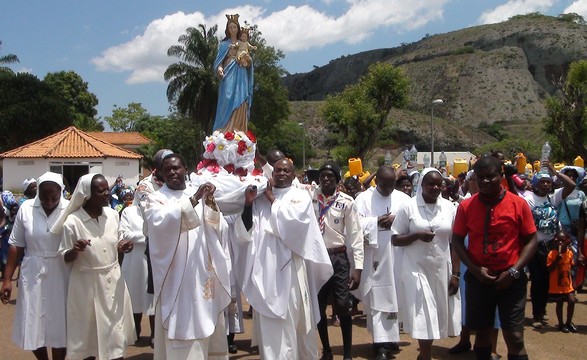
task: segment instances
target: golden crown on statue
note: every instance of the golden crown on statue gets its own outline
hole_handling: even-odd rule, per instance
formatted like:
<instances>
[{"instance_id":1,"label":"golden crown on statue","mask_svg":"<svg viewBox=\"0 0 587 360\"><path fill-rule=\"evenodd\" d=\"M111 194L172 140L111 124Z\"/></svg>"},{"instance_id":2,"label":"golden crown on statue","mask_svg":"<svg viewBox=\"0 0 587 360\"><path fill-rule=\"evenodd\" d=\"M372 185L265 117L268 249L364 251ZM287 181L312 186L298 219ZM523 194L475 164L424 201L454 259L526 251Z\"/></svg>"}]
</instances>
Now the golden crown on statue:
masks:
<instances>
[{"instance_id":1,"label":"golden crown on statue","mask_svg":"<svg viewBox=\"0 0 587 360\"><path fill-rule=\"evenodd\" d=\"M239 14L236 14L232 15L226 14L226 15L228 22L231 22L238 23L239 18Z\"/></svg>"}]
</instances>

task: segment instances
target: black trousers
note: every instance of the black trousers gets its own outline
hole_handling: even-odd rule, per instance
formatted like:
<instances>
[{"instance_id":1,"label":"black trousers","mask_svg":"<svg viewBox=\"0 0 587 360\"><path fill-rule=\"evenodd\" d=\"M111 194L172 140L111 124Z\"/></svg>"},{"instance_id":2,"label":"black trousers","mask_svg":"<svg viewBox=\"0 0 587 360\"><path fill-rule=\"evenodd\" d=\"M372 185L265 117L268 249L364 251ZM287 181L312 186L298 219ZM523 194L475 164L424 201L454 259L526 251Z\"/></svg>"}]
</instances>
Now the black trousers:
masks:
<instances>
[{"instance_id":1,"label":"black trousers","mask_svg":"<svg viewBox=\"0 0 587 360\"><path fill-rule=\"evenodd\" d=\"M546 253L545 255L546 248L544 244L539 244L539 249L528 265L528 268L530 272L530 281L531 279L530 292L533 318L539 320L546 314L546 306L548 301L549 279L549 273L546 266Z\"/></svg>"}]
</instances>

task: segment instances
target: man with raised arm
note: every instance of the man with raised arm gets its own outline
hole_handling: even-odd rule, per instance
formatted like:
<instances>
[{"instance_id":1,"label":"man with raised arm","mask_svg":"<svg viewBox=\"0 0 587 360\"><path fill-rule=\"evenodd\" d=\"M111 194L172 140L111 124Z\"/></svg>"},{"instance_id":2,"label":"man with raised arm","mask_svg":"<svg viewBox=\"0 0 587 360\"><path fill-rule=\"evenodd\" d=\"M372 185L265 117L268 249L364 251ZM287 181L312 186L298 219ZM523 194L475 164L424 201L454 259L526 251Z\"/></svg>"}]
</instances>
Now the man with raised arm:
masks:
<instances>
[{"instance_id":1,"label":"man with raised arm","mask_svg":"<svg viewBox=\"0 0 587 360\"><path fill-rule=\"evenodd\" d=\"M256 199L257 189L252 185L247 188L245 195L246 200L242 219L247 229L252 229L252 240L245 245L247 258L243 275L243 292L254 309L253 324L255 335L258 341L260 355L262 359L316 359L318 355L316 336L316 324L319 318L317 295L320 288L333 274L332 266L320 232L309 195L304 191L291 186L294 176L294 167L290 161L283 159L275 163L272 177L263 195Z\"/></svg>"}]
</instances>

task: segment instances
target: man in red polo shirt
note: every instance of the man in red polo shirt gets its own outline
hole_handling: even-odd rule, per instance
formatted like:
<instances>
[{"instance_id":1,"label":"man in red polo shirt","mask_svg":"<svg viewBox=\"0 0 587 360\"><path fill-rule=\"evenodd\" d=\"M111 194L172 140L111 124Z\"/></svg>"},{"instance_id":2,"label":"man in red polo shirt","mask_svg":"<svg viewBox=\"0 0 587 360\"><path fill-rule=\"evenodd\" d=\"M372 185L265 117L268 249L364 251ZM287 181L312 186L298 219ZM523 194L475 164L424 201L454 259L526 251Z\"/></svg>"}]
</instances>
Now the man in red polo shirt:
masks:
<instances>
[{"instance_id":1,"label":"man in red polo shirt","mask_svg":"<svg viewBox=\"0 0 587 360\"><path fill-rule=\"evenodd\" d=\"M474 169L479 189L479 193L464 201L459 206L453 227L452 245L458 256L468 269L465 275L467 308L466 313L466 322L470 328L477 331L474 349L477 359L491 359L491 345L490 334L493 326L496 305L498 309L504 337L508 350L508 360L516 360L529 359L524 346L523 327L527 288L527 279L523 269L527 265L537 249L536 230L530 209L524 199L508 191L501 186L502 173L499 160L491 156L484 156L475 163ZM469 248L464 247L464 239L469 235Z\"/></svg>"}]
</instances>

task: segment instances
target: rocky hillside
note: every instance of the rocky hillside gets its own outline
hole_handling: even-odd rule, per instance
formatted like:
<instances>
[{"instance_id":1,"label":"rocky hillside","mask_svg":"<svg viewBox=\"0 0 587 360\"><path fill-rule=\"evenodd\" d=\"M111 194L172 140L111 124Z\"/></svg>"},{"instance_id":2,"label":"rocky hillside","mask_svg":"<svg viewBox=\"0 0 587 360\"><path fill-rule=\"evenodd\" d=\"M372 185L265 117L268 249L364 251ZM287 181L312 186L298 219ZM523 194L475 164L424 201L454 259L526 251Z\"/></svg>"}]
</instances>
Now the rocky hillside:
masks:
<instances>
[{"instance_id":1,"label":"rocky hillside","mask_svg":"<svg viewBox=\"0 0 587 360\"><path fill-rule=\"evenodd\" d=\"M355 83L373 62L389 62L404 69L411 82L409 111L390 115L402 122L394 121L399 142L408 142L407 137L425 147L429 145L429 126L431 99L442 98L446 103L435 107L435 114L446 126L439 126L438 146L443 144L453 146L460 144L459 148L479 145L494 140L475 129L481 123L500 123L515 136L540 136L540 120L545 116L544 99L557 91L552 82L564 76L570 63L585 58L587 54L587 26L547 16L533 14L514 18L502 23L472 27L444 34L428 36L417 42L389 49L380 49L342 57L308 73L289 75L284 80L292 101L323 101L327 95L339 92L347 85Z\"/></svg>"}]
</instances>

